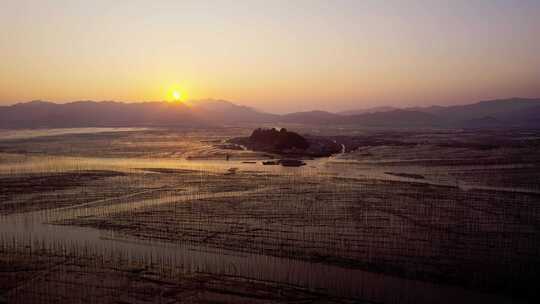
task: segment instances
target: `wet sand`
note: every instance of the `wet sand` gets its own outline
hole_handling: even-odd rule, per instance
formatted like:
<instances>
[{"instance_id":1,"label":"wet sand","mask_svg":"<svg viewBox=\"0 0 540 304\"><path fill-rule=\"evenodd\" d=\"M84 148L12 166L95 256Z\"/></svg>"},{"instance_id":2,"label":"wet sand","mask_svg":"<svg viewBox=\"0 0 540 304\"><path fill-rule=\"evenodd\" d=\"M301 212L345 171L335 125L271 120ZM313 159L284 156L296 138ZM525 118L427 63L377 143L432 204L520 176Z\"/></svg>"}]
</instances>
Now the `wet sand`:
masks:
<instances>
[{"instance_id":1,"label":"wet sand","mask_svg":"<svg viewBox=\"0 0 540 304\"><path fill-rule=\"evenodd\" d=\"M459 165L448 165L448 158L425 165L426 154L413 159L405 148L366 148L324 159L309 160L303 168L263 166L257 158L255 164L242 162L242 157L229 161L199 158L172 158L176 145L160 138L162 152L141 158L139 152L110 158L110 152L122 148L117 145L108 148L109 157L38 154L4 154L0 167L2 197L0 223L0 297L14 303L63 301L68 302L175 302L279 303L290 302L334 303L364 302L375 303L514 303L537 298L534 285L540 272L539 202L538 183L524 181L536 174L534 157L526 164L515 157L516 151L493 152L486 159L504 159L491 166L488 161L475 165L463 160ZM194 136L190 145L211 145L222 141L206 135L202 139ZM235 174L227 174L232 167L238 168ZM89 292L76 293L85 285ZM211 155L230 153L225 149ZM129 149L145 149L143 144ZM58 141L70 141L72 135Z\"/></svg>"}]
</instances>

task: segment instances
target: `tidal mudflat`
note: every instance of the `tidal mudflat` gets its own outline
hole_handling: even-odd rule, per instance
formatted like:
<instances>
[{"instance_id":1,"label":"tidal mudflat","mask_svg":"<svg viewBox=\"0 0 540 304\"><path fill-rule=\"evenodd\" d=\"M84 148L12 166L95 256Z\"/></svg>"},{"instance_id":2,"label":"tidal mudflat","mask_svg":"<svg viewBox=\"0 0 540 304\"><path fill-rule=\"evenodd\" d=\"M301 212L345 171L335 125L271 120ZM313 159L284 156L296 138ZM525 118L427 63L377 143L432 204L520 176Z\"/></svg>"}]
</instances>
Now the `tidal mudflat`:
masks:
<instances>
[{"instance_id":1,"label":"tidal mudflat","mask_svg":"<svg viewBox=\"0 0 540 304\"><path fill-rule=\"evenodd\" d=\"M537 289L540 270L540 139L535 131L478 132L458 130L438 131L324 130L320 133L346 148L330 157L305 160L304 167L263 166L262 161L279 157L270 153L250 151L229 146L227 139L248 134L250 129L234 128L210 130L139 129L41 134L23 138L13 135L0 141L0 303L176 303L507 303L534 302L540 298Z\"/></svg>"}]
</instances>

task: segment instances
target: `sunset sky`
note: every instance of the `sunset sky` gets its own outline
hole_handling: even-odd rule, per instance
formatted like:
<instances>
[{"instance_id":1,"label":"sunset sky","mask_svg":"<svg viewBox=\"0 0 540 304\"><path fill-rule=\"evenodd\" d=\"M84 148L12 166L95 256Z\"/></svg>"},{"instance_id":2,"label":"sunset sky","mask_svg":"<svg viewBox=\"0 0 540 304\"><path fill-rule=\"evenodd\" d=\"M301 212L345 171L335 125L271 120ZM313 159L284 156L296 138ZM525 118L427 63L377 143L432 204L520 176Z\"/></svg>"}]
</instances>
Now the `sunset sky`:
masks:
<instances>
[{"instance_id":1,"label":"sunset sky","mask_svg":"<svg viewBox=\"0 0 540 304\"><path fill-rule=\"evenodd\" d=\"M174 89L182 94L182 99L220 98L272 112L280 112L319 109L334 111L385 105L403 106L437 104L459 104L480 100L515 96L540 98L540 1L474 1L275 1L151 1L1 0L0 5L0 106L37 99L61 102L84 100L152 101L171 99Z\"/></svg>"}]
</instances>

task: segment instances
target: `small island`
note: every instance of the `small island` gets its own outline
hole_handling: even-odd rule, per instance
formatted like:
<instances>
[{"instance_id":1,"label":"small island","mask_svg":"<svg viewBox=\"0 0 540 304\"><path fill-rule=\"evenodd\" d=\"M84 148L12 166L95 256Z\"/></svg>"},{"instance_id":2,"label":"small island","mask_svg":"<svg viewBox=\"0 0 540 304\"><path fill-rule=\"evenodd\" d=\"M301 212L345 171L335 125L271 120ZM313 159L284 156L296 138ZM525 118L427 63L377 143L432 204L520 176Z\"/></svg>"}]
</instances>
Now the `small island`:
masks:
<instances>
[{"instance_id":1,"label":"small island","mask_svg":"<svg viewBox=\"0 0 540 304\"><path fill-rule=\"evenodd\" d=\"M341 151L341 146L333 141L324 137L308 136L303 136L295 132L289 131L284 128L277 129L275 128L267 129L259 128L254 130L249 137L241 137L231 139L227 142L243 146L249 150L267 152L281 155L297 157L326 157Z\"/></svg>"}]
</instances>

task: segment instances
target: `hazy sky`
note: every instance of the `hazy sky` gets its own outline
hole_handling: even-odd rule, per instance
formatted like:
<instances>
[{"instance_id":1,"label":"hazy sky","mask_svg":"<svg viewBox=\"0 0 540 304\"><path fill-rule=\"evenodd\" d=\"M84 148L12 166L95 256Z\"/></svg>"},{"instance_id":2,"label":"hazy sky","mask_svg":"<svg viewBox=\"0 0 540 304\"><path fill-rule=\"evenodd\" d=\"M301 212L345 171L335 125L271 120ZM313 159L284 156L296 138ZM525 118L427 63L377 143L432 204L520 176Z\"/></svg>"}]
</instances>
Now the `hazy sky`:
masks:
<instances>
[{"instance_id":1,"label":"hazy sky","mask_svg":"<svg viewBox=\"0 0 540 304\"><path fill-rule=\"evenodd\" d=\"M472 0L422 1L300 1L296 0L238 1L145 1L96 0L90 1L0 0L0 104L39 99L61 102L86 99L99 100L142 101L170 99L172 89L178 90L188 99L221 98L273 112L319 109L338 110L384 105L455 104L478 100L513 96L540 97L540 1L476 1Z\"/></svg>"}]
</instances>

